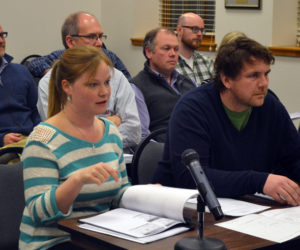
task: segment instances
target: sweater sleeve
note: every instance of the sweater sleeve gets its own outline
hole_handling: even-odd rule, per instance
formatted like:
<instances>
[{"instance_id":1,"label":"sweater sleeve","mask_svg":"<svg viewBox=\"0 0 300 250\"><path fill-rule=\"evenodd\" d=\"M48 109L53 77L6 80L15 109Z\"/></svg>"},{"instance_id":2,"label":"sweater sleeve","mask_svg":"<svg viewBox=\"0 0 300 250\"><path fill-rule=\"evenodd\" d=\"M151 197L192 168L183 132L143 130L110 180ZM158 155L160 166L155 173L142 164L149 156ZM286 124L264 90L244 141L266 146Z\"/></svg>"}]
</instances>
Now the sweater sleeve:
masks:
<instances>
[{"instance_id":1,"label":"sweater sleeve","mask_svg":"<svg viewBox=\"0 0 300 250\"><path fill-rule=\"evenodd\" d=\"M55 197L55 191L59 184L59 170L56 162L57 160L55 156L51 152L47 145L39 141L33 140L32 141L29 136L26 146L23 151L22 155L24 180L25 200L29 215L33 222L38 225L47 225L69 216L72 210L72 206L67 214L63 214L58 208Z\"/></svg>"}]
</instances>

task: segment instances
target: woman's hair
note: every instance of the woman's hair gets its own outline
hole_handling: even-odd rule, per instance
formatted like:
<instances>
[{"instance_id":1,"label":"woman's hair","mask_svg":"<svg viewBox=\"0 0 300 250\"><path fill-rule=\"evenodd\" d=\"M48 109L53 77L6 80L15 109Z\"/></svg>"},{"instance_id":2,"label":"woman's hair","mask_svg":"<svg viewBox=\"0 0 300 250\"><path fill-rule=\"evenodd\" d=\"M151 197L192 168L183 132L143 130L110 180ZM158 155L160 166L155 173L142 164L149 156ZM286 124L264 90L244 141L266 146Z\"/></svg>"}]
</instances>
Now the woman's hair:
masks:
<instances>
[{"instance_id":1,"label":"woman's hair","mask_svg":"<svg viewBox=\"0 0 300 250\"><path fill-rule=\"evenodd\" d=\"M218 50L223 46L230 43L234 42L237 38L244 37L244 38L248 37L242 32L238 31L232 31L224 35L224 36L221 41L219 47L218 45Z\"/></svg>"},{"instance_id":2,"label":"woman's hair","mask_svg":"<svg viewBox=\"0 0 300 250\"><path fill-rule=\"evenodd\" d=\"M67 80L70 84L74 84L75 81L83 74L87 72L90 74L90 78L94 76L100 64L103 62L112 68L113 67L111 62L102 51L101 49L92 46L86 45L81 46L76 46L65 51L60 59L55 62L52 69L50 81L49 86L49 97L48 114L48 118L56 114L62 110L67 100L67 95L64 91L62 87L62 81Z\"/></svg>"}]
</instances>

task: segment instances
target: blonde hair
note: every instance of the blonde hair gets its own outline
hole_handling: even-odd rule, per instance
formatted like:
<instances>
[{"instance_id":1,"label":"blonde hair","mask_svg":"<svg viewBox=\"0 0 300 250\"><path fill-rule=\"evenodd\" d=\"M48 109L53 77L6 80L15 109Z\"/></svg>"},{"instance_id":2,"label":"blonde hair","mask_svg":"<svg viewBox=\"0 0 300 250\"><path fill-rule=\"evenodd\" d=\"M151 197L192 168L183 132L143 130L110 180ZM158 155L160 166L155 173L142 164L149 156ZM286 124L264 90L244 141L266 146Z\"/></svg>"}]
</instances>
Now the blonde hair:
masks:
<instances>
[{"instance_id":1,"label":"blonde hair","mask_svg":"<svg viewBox=\"0 0 300 250\"><path fill-rule=\"evenodd\" d=\"M62 81L67 80L70 84L74 84L74 83L82 74L86 72L90 73L90 77L94 76L100 64L103 62L111 68L113 67L111 61L107 57L102 51L101 49L92 46L86 45L81 46L76 46L65 51L60 59L56 61L52 69L49 86L49 93L48 116L49 118L62 110L67 100L67 96L62 87Z\"/></svg>"},{"instance_id":2,"label":"blonde hair","mask_svg":"<svg viewBox=\"0 0 300 250\"><path fill-rule=\"evenodd\" d=\"M237 38L244 37L242 38L247 38L247 37L243 32L237 31L234 31L227 33L223 38L220 44L217 49L218 50L223 46L230 43L234 42Z\"/></svg>"}]
</instances>

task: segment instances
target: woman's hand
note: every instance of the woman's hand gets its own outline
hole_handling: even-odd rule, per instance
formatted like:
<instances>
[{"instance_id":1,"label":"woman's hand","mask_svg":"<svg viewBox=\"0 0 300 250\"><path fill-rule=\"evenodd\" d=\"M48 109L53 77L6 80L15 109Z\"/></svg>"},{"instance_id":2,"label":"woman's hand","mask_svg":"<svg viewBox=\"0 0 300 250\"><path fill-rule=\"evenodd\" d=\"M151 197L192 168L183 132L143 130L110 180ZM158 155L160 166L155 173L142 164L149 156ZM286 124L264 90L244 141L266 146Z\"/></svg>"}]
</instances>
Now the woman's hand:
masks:
<instances>
[{"instance_id":1,"label":"woman's hand","mask_svg":"<svg viewBox=\"0 0 300 250\"><path fill-rule=\"evenodd\" d=\"M94 183L100 185L106 181L111 175L115 181L118 182L118 171L114 169L108 165L104 163L98 163L98 164L79 170L74 173L74 178L78 178L79 182L83 185L85 184Z\"/></svg>"},{"instance_id":2,"label":"woman's hand","mask_svg":"<svg viewBox=\"0 0 300 250\"><path fill-rule=\"evenodd\" d=\"M120 181L119 180L118 175L118 170L113 169L113 168L106 164L102 162L79 170L75 172L63 183L57 188L55 194L57 205L60 211L64 213L68 212L72 204L80 192L84 184L94 183L100 185L106 181L111 175L116 182Z\"/></svg>"}]
</instances>

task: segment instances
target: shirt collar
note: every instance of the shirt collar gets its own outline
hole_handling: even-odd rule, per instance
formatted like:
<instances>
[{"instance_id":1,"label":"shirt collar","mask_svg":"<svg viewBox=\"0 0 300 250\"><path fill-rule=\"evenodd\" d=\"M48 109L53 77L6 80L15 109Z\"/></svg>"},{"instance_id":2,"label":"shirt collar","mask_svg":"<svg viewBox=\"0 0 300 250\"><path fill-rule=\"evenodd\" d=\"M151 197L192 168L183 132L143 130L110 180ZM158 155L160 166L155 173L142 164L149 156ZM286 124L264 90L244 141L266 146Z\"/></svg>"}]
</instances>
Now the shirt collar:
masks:
<instances>
[{"instance_id":1,"label":"shirt collar","mask_svg":"<svg viewBox=\"0 0 300 250\"><path fill-rule=\"evenodd\" d=\"M1 59L0 74L0 86L4 87L3 86L3 84L1 76L3 71L6 66L7 66L8 62L3 56Z\"/></svg>"},{"instance_id":2,"label":"shirt collar","mask_svg":"<svg viewBox=\"0 0 300 250\"><path fill-rule=\"evenodd\" d=\"M171 81L170 83L168 82L166 77L158 72L154 70L150 67L149 63L147 63L147 66L150 71L155 75L160 78L164 79L166 82L172 86L174 86L175 82L176 82L179 75L179 73L174 69L172 73L171 74Z\"/></svg>"}]
</instances>

